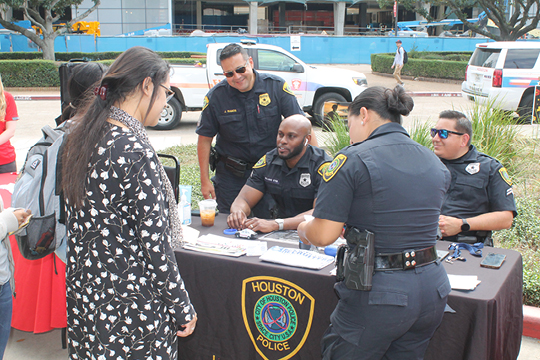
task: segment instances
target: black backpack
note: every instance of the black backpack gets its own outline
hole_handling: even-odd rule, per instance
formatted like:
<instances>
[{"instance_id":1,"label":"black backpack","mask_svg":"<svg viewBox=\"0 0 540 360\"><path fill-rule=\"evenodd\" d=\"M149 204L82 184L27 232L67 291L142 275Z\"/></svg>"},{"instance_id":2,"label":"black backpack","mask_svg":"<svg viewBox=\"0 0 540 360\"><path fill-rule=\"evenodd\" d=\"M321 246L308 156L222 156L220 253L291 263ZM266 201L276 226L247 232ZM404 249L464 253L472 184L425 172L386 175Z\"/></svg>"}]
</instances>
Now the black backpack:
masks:
<instances>
[{"instance_id":1,"label":"black backpack","mask_svg":"<svg viewBox=\"0 0 540 360\"><path fill-rule=\"evenodd\" d=\"M408 61L408 55L405 49L403 47L403 65L405 65Z\"/></svg>"}]
</instances>

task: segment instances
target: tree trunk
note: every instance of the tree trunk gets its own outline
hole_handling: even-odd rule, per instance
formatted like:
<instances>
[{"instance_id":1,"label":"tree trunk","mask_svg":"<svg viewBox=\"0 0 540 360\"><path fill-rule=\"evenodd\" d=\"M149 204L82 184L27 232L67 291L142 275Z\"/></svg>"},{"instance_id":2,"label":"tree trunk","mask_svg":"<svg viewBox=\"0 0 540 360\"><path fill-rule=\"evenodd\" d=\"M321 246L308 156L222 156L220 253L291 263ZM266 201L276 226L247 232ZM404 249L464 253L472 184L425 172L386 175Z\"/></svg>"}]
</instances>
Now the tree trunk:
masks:
<instances>
[{"instance_id":1,"label":"tree trunk","mask_svg":"<svg viewBox=\"0 0 540 360\"><path fill-rule=\"evenodd\" d=\"M55 59L54 42L55 38L54 34L44 34L43 39L43 44L42 48L43 54L43 59L47 60L51 60L54 61Z\"/></svg>"}]
</instances>

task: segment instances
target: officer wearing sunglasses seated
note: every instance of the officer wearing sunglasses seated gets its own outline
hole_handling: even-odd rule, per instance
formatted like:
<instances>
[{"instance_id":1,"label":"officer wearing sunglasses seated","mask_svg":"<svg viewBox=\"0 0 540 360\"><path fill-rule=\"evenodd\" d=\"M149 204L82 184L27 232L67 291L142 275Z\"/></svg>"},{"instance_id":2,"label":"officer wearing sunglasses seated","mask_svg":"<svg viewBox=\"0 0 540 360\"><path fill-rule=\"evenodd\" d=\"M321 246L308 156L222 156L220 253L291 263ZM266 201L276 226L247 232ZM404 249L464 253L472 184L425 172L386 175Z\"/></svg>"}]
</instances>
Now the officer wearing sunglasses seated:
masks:
<instances>
[{"instance_id":1,"label":"officer wearing sunglasses seated","mask_svg":"<svg viewBox=\"0 0 540 360\"><path fill-rule=\"evenodd\" d=\"M197 151L200 168L202 194L204 198L216 198L219 211L229 213L231 205L251 173L251 169L260 158L275 147L275 141L282 118L297 114L304 114L298 103L294 94L283 79L274 75L260 73L254 70L253 60L240 44L229 44L221 51L220 60L225 79L212 88L206 96L200 120L196 130L198 137ZM261 201L253 210L256 215L263 218L270 218L269 203L272 199L268 196L265 201ZM217 135L215 152L210 163L211 146L213 139ZM215 166L215 178L209 179L209 166Z\"/></svg>"},{"instance_id":2,"label":"officer wearing sunglasses seated","mask_svg":"<svg viewBox=\"0 0 540 360\"><path fill-rule=\"evenodd\" d=\"M511 180L503 166L495 159L478 151L471 143L472 133L472 125L465 115L460 112L448 110L440 113L438 122L431 130L432 141L435 153L446 166L452 175L452 181L441 210L439 226L443 240L471 243L482 242L486 245L492 246L491 231L510 228L514 217L517 215Z\"/></svg>"}]
</instances>

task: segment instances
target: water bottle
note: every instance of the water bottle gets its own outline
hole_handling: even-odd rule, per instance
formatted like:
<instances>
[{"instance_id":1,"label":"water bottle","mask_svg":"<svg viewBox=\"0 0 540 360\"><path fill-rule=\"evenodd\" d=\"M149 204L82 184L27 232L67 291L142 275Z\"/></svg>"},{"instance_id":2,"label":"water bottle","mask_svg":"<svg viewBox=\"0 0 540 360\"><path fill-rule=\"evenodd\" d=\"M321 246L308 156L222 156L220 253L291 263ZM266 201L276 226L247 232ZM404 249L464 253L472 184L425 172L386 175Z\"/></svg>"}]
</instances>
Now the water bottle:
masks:
<instances>
[{"instance_id":1,"label":"water bottle","mask_svg":"<svg viewBox=\"0 0 540 360\"><path fill-rule=\"evenodd\" d=\"M187 201L187 198L186 193L187 189L182 189L181 202L180 200L179 208L180 216L182 220L182 224L185 225L191 225L191 206L190 202Z\"/></svg>"}]
</instances>

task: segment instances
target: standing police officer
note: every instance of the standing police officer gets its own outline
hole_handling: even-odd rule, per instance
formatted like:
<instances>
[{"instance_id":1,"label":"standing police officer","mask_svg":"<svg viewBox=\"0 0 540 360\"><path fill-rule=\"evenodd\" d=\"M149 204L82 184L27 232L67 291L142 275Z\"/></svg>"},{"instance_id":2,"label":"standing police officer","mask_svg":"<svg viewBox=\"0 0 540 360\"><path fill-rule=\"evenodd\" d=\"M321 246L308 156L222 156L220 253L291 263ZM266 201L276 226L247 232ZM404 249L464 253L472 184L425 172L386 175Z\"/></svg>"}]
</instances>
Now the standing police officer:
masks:
<instances>
[{"instance_id":1,"label":"standing police officer","mask_svg":"<svg viewBox=\"0 0 540 360\"><path fill-rule=\"evenodd\" d=\"M447 275L437 256L435 248L439 214L446 190L450 182L450 173L431 151L410 139L401 122L401 115L408 115L414 105L411 98L399 84L394 90L371 86L356 97L349 107L348 123L352 145L342 150L325 170L311 221L300 223L298 233L305 244L311 243L317 246L329 245L337 239L346 223L345 237L349 248L344 258L344 267L338 266L338 275L343 271L344 278L334 286L340 300L331 317L331 324L322 338L323 359L422 359L431 337L441 321L450 287Z\"/></svg>"},{"instance_id":2,"label":"standing police officer","mask_svg":"<svg viewBox=\"0 0 540 360\"><path fill-rule=\"evenodd\" d=\"M237 44L228 44L220 54L221 65L226 78L210 90L205 98L201 118L196 130L198 137L197 151L200 168L202 194L204 198L217 198L218 208L220 212L229 212L231 205L249 176L253 165L267 152L274 148L277 132L283 116L287 117L296 114L303 114L294 94L283 79L270 74L260 74L253 69L253 61L244 48ZM209 160L213 138L217 134L216 148L218 161L215 168L214 186L209 177ZM259 204L261 215L268 217L267 205Z\"/></svg>"},{"instance_id":3,"label":"standing police officer","mask_svg":"<svg viewBox=\"0 0 540 360\"><path fill-rule=\"evenodd\" d=\"M276 141L277 147L266 154L255 164L251 175L235 200L231 207L231 213L227 219L229 227L239 229L247 228L265 233L277 230L287 230L296 229L299 223L304 220L304 214L311 214L322 177L322 172L332 159L321 149L308 144L311 137L311 122L302 115L293 115L283 120L280 125ZM276 216L275 220L260 219L255 217L247 220L253 207L262 199L265 194L270 194L276 203Z\"/></svg>"},{"instance_id":4,"label":"standing police officer","mask_svg":"<svg viewBox=\"0 0 540 360\"><path fill-rule=\"evenodd\" d=\"M463 113L449 110L440 113L438 122L431 132L432 140L435 154L441 159L451 173L452 179L450 187L446 195L441 212L439 224L443 240L472 243L482 242L489 246L493 245L491 238L491 230L498 230L510 228L514 217L517 215L511 180L505 169L497 160L479 152L471 143L472 133L472 124Z\"/></svg>"}]
</instances>

